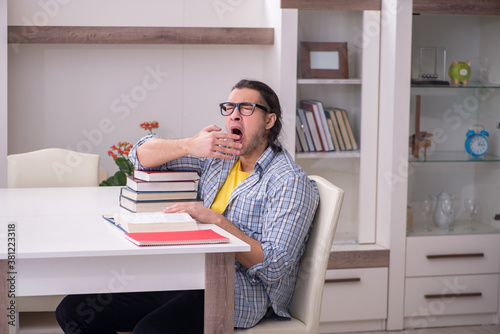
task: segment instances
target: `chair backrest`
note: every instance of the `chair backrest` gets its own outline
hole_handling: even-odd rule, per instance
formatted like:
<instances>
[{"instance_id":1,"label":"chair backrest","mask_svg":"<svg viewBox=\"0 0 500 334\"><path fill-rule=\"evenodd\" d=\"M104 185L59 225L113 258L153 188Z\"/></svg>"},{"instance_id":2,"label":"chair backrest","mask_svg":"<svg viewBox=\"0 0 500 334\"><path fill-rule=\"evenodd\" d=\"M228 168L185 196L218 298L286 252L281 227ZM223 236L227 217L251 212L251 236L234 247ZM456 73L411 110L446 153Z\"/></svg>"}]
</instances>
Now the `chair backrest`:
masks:
<instances>
[{"instance_id":1,"label":"chair backrest","mask_svg":"<svg viewBox=\"0 0 500 334\"><path fill-rule=\"evenodd\" d=\"M310 176L310 178L316 182L319 192L320 202L313 223L311 233L307 242L307 247L305 252L301 259L296 285L290 309L291 316L303 322L306 326L306 333L318 333L319 321L322 298L326 272L330 253L340 213L344 195L344 191L320 176Z\"/></svg>"},{"instance_id":2,"label":"chair backrest","mask_svg":"<svg viewBox=\"0 0 500 334\"><path fill-rule=\"evenodd\" d=\"M41 187L68 187L91 186L98 186L99 172L99 155L83 153L59 148L50 148L26 153L7 155L7 187L12 188Z\"/></svg>"}]
</instances>

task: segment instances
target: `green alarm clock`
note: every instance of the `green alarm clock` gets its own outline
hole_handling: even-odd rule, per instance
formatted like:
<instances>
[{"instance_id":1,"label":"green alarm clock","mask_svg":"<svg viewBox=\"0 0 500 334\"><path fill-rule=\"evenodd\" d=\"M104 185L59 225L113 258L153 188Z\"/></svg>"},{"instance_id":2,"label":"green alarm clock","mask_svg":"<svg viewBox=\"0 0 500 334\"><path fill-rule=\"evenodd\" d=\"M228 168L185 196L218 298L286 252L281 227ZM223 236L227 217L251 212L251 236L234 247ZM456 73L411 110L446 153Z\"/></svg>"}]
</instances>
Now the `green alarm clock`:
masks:
<instances>
[{"instance_id":1,"label":"green alarm clock","mask_svg":"<svg viewBox=\"0 0 500 334\"><path fill-rule=\"evenodd\" d=\"M478 157L483 155L487 152L489 145L487 137L490 135L484 128L484 126L480 125L474 125L466 134L465 148L467 153L475 157Z\"/></svg>"}]
</instances>

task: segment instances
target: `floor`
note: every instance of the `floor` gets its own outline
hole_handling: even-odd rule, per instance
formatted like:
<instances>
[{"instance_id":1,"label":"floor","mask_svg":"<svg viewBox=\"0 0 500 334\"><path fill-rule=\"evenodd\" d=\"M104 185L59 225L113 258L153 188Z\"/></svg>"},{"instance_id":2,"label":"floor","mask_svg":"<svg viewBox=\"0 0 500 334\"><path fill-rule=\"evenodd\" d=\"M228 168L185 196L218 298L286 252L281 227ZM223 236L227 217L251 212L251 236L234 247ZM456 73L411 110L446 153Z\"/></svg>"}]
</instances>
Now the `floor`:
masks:
<instances>
[{"instance_id":1,"label":"floor","mask_svg":"<svg viewBox=\"0 0 500 334\"><path fill-rule=\"evenodd\" d=\"M472 326L454 327L434 328L416 329L412 330L396 331L387 331L367 332L363 332L358 334L399 334L397 333L406 334L500 334L500 325L496 326ZM357 334L355 333L349 333L352 334Z\"/></svg>"}]
</instances>

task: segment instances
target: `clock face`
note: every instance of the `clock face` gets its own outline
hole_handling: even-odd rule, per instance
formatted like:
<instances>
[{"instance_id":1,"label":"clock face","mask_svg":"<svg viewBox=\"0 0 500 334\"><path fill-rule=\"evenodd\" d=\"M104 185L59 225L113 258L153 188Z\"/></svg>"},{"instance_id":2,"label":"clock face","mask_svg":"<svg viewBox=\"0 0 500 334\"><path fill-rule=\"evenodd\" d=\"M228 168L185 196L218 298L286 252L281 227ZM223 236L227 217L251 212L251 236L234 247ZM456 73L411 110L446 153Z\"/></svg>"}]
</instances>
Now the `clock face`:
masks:
<instances>
[{"instance_id":1,"label":"clock face","mask_svg":"<svg viewBox=\"0 0 500 334\"><path fill-rule=\"evenodd\" d=\"M471 137L468 142L468 147L470 151L471 154L477 156L483 155L487 151L488 147L488 143L486 138L480 135L475 134Z\"/></svg>"}]
</instances>

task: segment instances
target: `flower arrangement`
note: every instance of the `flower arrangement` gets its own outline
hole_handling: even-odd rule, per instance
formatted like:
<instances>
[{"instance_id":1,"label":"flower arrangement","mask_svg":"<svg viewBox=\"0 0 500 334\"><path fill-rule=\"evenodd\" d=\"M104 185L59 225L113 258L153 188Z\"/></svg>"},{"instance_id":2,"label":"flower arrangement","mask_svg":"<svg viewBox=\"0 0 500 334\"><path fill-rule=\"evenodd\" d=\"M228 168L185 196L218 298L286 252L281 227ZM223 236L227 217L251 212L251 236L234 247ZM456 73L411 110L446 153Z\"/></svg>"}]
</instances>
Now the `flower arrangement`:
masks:
<instances>
[{"instance_id":1,"label":"flower arrangement","mask_svg":"<svg viewBox=\"0 0 500 334\"><path fill-rule=\"evenodd\" d=\"M160 128L159 127L159 123L156 121L152 121L154 122L145 122L141 124L140 123L140 127L144 129L145 130L149 130L149 134L155 134L151 131L154 129Z\"/></svg>"},{"instance_id":2,"label":"flower arrangement","mask_svg":"<svg viewBox=\"0 0 500 334\"><path fill-rule=\"evenodd\" d=\"M100 183L100 186L122 186L126 185L126 181L127 175L132 175L134 167L128 158L128 155L133 146L133 145L128 142L118 142L118 144L111 146L107 156L111 156L119 169L116 173ZM145 130L149 131L149 134L154 134L153 129L159 128L159 123L155 121L151 122L145 122L140 124L140 127Z\"/></svg>"}]
</instances>

